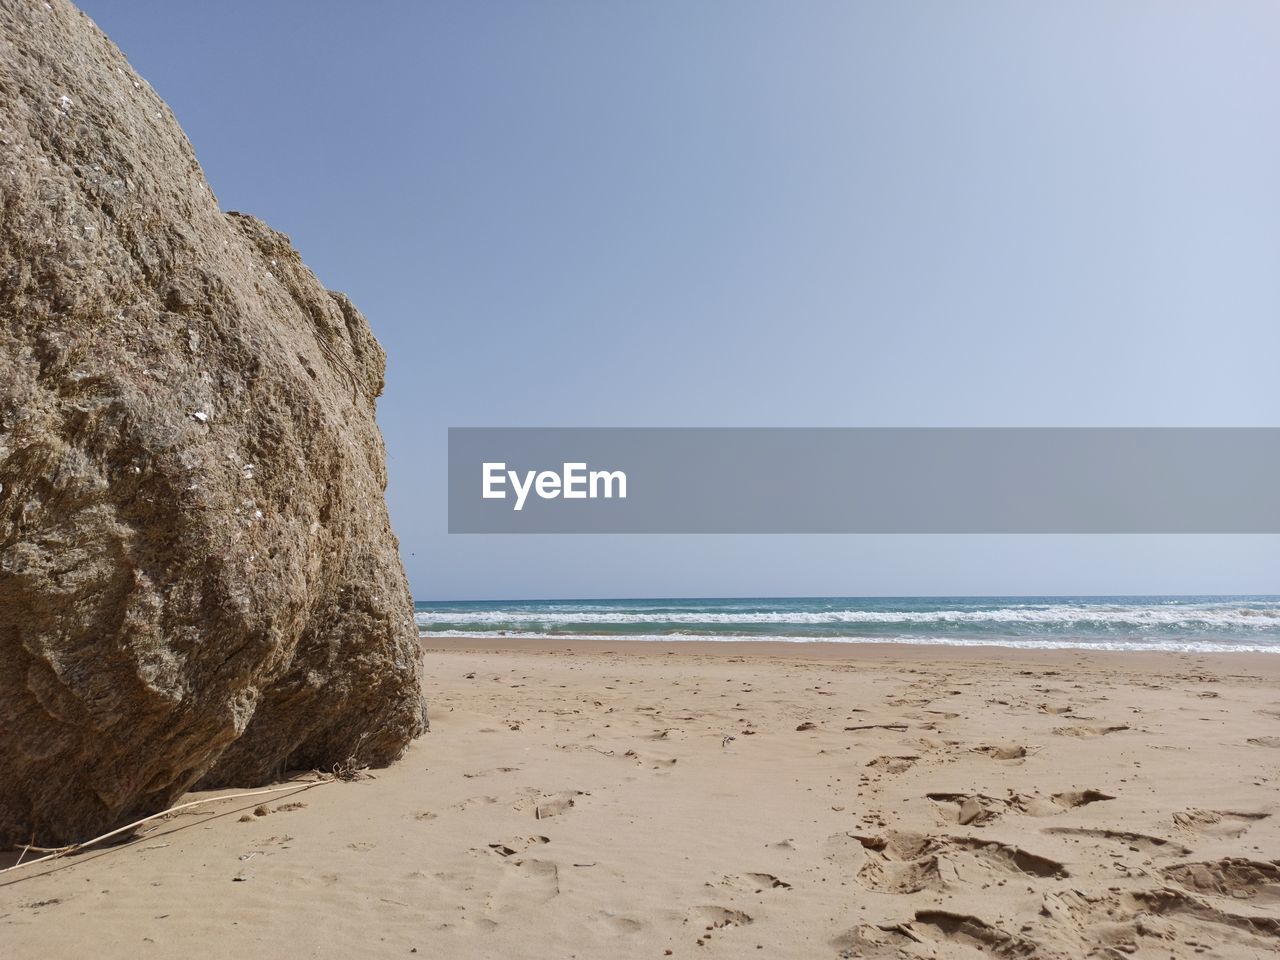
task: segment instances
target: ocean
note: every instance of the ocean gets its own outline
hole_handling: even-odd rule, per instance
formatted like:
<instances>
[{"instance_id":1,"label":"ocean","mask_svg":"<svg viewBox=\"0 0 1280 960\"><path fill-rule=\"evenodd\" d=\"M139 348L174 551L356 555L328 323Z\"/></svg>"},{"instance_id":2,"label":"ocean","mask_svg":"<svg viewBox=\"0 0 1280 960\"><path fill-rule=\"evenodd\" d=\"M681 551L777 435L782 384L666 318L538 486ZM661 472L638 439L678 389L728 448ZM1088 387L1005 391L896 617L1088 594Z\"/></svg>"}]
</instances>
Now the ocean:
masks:
<instances>
[{"instance_id":1,"label":"ocean","mask_svg":"<svg viewBox=\"0 0 1280 960\"><path fill-rule=\"evenodd\" d=\"M420 602L415 607L419 632L441 637L496 636L519 638L580 638L656 640L754 640L851 643L892 642L962 646L991 645L1024 648L1064 648L1201 652L1280 652L1280 596L1117 596L1113 597L973 597L669 599Z\"/></svg>"}]
</instances>

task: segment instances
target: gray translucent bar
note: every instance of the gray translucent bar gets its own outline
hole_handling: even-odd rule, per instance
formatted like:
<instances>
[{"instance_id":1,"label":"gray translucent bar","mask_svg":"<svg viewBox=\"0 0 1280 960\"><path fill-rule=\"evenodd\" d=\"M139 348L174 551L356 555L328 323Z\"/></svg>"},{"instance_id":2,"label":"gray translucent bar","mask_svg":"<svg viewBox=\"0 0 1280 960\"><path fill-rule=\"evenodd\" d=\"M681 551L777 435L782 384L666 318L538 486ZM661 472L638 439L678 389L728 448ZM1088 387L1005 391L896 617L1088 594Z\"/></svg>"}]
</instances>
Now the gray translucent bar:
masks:
<instances>
[{"instance_id":1,"label":"gray translucent bar","mask_svg":"<svg viewBox=\"0 0 1280 960\"><path fill-rule=\"evenodd\" d=\"M454 428L449 430L449 531L455 533L1280 533L1280 428ZM518 511L512 482L490 483L491 498L484 498L484 463L501 463L521 477L531 470L564 474L565 463L585 464L585 470L626 473L626 497L606 497L603 479L594 498L540 497L533 487ZM554 492L555 484L548 478L543 491Z\"/></svg>"}]
</instances>

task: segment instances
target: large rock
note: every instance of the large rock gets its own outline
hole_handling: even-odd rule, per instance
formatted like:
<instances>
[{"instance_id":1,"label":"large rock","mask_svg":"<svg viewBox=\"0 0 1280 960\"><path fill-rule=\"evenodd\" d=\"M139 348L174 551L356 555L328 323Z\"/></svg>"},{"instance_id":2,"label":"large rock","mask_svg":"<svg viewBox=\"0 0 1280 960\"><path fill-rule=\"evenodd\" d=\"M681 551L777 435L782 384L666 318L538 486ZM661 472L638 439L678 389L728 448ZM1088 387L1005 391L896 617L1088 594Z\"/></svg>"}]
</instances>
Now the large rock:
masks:
<instances>
[{"instance_id":1,"label":"large rock","mask_svg":"<svg viewBox=\"0 0 1280 960\"><path fill-rule=\"evenodd\" d=\"M383 384L384 355L362 316L343 295L325 291L285 238L252 217L220 211L190 146L168 108L91 21L64 0L0 0L0 609L0 843L74 841L162 808L193 785L259 785L289 768L328 768L349 760L378 766L393 761L425 726L411 600L383 499L386 475L374 404Z\"/></svg>"}]
</instances>

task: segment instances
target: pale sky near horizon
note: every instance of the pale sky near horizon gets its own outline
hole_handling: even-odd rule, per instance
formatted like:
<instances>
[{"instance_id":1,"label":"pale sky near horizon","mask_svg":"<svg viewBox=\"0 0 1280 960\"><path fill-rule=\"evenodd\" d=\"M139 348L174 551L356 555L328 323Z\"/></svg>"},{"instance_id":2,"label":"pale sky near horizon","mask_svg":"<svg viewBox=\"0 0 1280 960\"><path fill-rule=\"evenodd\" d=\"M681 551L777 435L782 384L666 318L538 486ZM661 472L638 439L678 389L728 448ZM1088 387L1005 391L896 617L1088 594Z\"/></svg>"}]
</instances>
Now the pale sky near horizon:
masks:
<instances>
[{"instance_id":1,"label":"pale sky near horizon","mask_svg":"<svg viewBox=\"0 0 1280 960\"><path fill-rule=\"evenodd\" d=\"M1280 537L816 536L451 536L446 533L446 428L464 426L1280 426L1280 6L1270 2L693 2L615 4L292 0L85 0L81 4L176 112L224 208L252 212L289 236L325 285L349 293L390 355L379 416L387 442L392 516L416 598L985 594L1280 593Z\"/></svg>"}]
</instances>

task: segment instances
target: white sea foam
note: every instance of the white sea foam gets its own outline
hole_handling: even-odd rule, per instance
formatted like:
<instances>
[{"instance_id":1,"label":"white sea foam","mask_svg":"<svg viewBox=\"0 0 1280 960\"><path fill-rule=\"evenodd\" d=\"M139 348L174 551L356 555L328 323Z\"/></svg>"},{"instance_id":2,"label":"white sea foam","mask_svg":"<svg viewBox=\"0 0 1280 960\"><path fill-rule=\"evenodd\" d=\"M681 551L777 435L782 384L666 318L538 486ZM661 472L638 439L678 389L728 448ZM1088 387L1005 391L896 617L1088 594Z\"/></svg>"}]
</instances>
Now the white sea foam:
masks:
<instances>
[{"instance_id":1,"label":"white sea foam","mask_svg":"<svg viewBox=\"0 0 1280 960\"><path fill-rule=\"evenodd\" d=\"M475 638L482 636L499 636L505 639L636 641L663 642L701 641L718 642L765 642L863 644L884 644L969 647L999 647L1021 649L1066 649L1129 652L1151 651L1189 653L1280 653L1280 646L1242 643L1238 644L1206 641L1188 641L1098 640L979 638L916 636L813 637L809 636L712 635L687 633L610 635L594 634L561 634L502 630L488 633L460 630L431 630L425 637Z\"/></svg>"},{"instance_id":2,"label":"white sea foam","mask_svg":"<svg viewBox=\"0 0 1280 960\"><path fill-rule=\"evenodd\" d=\"M985 610L887 611L851 610L714 612L710 611L629 610L625 611L417 611L415 618L420 627L435 624L500 626L578 624L618 625L667 623L680 624L796 624L1000 624L1047 628L1087 627L1093 630L1114 628L1255 630L1280 632L1280 608L1189 604L1164 606L1081 606L1063 605L999 607Z\"/></svg>"}]
</instances>

